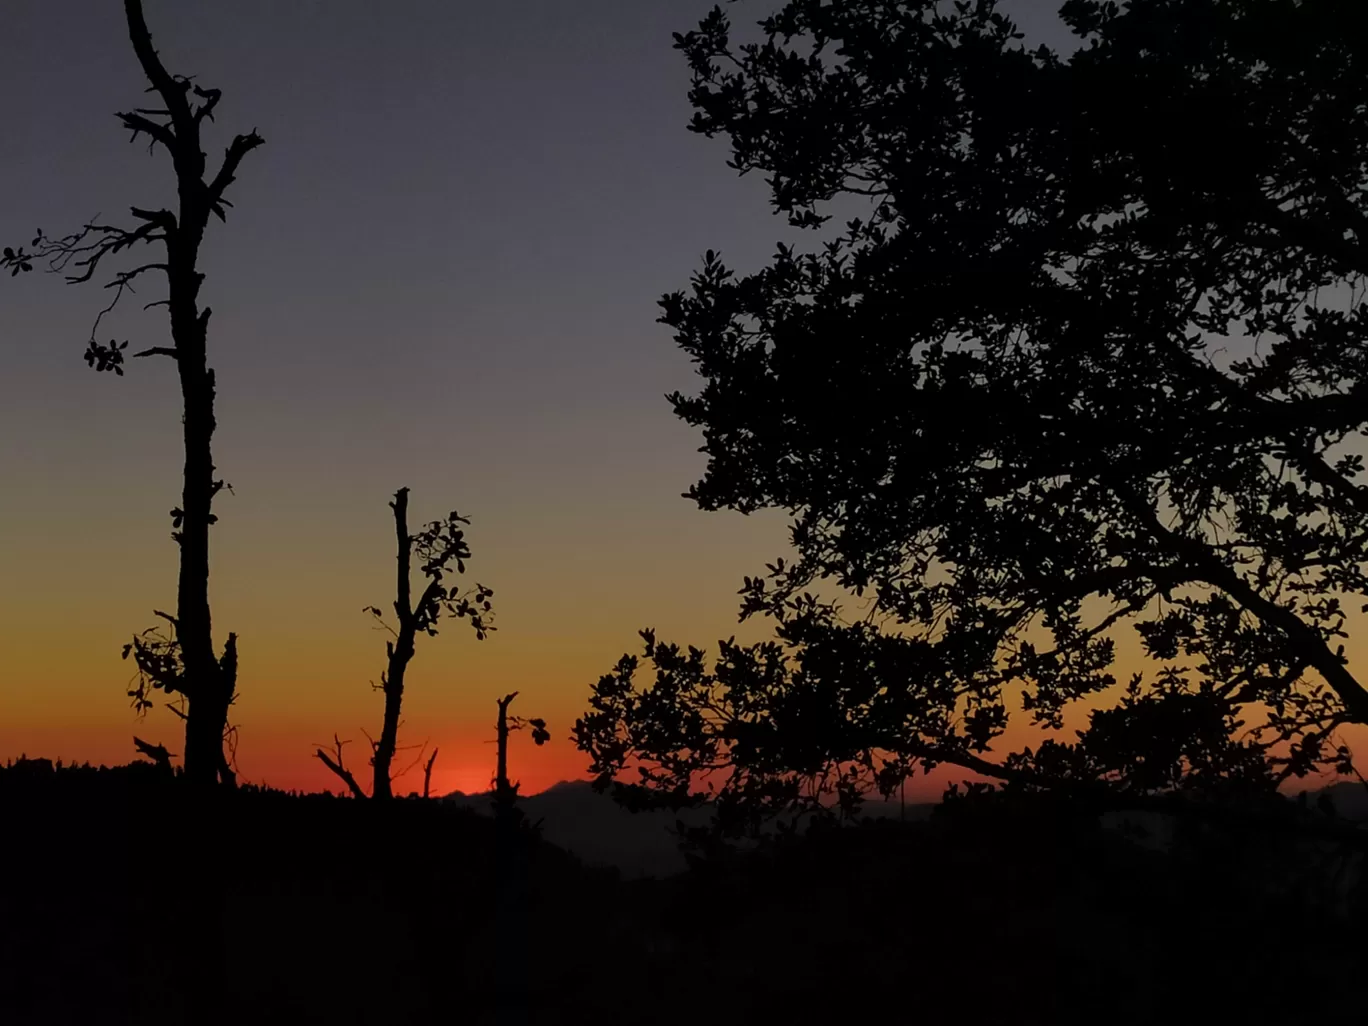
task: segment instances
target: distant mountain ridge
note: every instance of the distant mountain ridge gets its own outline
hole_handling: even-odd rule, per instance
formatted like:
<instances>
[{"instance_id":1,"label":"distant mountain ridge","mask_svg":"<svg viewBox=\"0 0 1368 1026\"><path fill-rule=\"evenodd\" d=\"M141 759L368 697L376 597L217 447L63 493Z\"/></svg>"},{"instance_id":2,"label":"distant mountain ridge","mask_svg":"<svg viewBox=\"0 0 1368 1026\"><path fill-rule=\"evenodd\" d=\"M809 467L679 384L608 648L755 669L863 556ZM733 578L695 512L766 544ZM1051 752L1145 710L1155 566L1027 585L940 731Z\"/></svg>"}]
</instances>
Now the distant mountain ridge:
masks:
<instances>
[{"instance_id":1,"label":"distant mountain ridge","mask_svg":"<svg viewBox=\"0 0 1368 1026\"><path fill-rule=\"evenodd\" d=\"M710 815L706 809L685 810L679 814L663 811L633 813L620 807L609 795L595 792L589 780L561 781L543 791L520 799L519 806L531 822L541 821L543 836L551 843L576 855L586 864L616 866L626 877L664 877L683 871L686 867L675 830L677 821L691 826L704 824ZM455 791L441 799L484 814L492 814L492 793L471 794ZM867 801L861 814L878 817L897 817L903 809L898 802ZM935 807L934 803L907 804L905 811L908 819L925 819Z\"/></svg>"},{"instance_id":2,"label":"distant mountain ridge","mask_svg":"<svg viewBox=\"0 0 1368 1026\"><path fill-rule=\"evenodd\" d=\"M685 870L686 862L679 849L675 826L680 819L688 825L701 825L708 818L707 810L687 810L679 815L664 811L633 813L618 806L609 795L596 793L588 780L566 780L519 800L519 805L531 822L541 821L543 836L551 843L574 854L586 864L617 867L626 877L665 877ZM1323 794L1331 800L1337 815L1347 819L1368 821L1368 788L1356 781L1341 781L1306 793L1308 803L1314 805ZM914 822L928 818L939 802L907 803L874 800L865 802L861 815L872 818L895 818L901 815ZM1125 820L1142 825L1162 847L1167 830L1157 815L1110 814L1103 821L1115 827ZM492 814L492 792L468 794L456 790L441 800L485 814Z\"/></svg>"}]
</instances>

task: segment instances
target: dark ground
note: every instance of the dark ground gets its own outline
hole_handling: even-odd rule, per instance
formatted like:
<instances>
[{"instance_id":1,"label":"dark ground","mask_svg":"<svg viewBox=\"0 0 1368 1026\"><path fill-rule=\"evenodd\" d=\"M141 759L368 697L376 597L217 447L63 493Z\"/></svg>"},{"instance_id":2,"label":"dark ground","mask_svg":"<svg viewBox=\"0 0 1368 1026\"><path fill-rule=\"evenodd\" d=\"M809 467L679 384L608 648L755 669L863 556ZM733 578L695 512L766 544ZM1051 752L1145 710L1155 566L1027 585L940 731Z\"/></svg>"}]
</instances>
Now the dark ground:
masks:
<instances>
[{"instance_id":1,"label":"dark ground","mask_svg":"<svg viewBox=\"0 0 1368 1026\"><path fill-rule=\"evenodd\" d=\"M881 823L817 834L775 853L755 854L662 881L621 881L525 834L501 844L492 820L433 802L397 801L388 808L328 797L245 791L204 809L147 768L61 771L22 765L0 772L0 1024L359 1023L773 1023L948 1020L959 1023L1363 1022L1359 971L1367 943L1357 905L1317 908L1319 879L1292 874L1307 858L1253 839L1209 838L1167 857L1055 810L949 812L919 824Z\"/></svg>"}]
</instances>

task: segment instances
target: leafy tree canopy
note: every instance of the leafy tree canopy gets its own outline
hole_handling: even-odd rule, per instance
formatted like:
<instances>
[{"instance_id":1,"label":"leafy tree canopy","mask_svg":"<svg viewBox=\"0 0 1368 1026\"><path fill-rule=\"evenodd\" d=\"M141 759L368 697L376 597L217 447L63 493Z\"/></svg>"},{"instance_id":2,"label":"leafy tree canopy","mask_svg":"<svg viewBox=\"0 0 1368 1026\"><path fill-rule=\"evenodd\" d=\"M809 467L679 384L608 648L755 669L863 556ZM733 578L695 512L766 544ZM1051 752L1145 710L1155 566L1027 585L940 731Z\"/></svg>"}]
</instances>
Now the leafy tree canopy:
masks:
<instances>
[{"instance_id":1,"label":"leafy tree canopy","mask_svg":"<svg viewBox=\"0 0 1368 1026\"><path fill-rule=\"evenodd\" d=\"M729 139L735 169L765 176L774 208L817 238L811 247L781 245L769 266L741 275L710 251L688 290L663 298L663 317L704 381L698 394L670 396L677 415L704 432L707 473L688 493L704 510L788 510L796 556L744 585L742 616L772 616L778 640L753 647L724 644L717 664L646 637L656 679L638 683L635 656L600 681L576 736L605 783L637 768L643 795L684 800L709 775L744 805L787 804L897 784L915 769L950 762L1027 786L1062 782L1142 793L1239 785L1260 790L1349 758L1336 729L1368 720L1368 697L1342 652L1351 617L1368 596L1368 491L1363 482L1363 436L1368 418L1368 320L1362 300L1368 239L1368 7L1354 0L1068 0L1060 13L1083 45L1070 57L1028 46L992 2L792 0L739 46L720 7L675 43L692 68L693 132ZM1033 723L1059 730L1067 707L1083 699L1097 708L1083 734L994 760L1018 690ZM1139 646L1150 669L1118 681L1117 643ZM858 620L808 593L835 587L860 597Z\"/></svg>"}]
</instances>

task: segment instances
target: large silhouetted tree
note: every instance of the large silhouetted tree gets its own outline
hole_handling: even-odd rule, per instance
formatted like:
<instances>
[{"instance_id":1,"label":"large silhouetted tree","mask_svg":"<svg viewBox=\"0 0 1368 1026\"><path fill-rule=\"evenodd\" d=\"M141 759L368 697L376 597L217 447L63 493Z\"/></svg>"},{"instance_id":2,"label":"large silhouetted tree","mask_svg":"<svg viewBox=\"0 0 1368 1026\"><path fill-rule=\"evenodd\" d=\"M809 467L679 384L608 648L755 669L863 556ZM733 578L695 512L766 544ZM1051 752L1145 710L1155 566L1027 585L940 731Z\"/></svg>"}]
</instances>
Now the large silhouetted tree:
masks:
<instances>
[{"instance_id":1,"label":"large silhouetted tree","mask_svg":"<svg viewBox=\"0 0 1368 1026\"><path fill-rule=\"evenodd\" d=\"M709 775L742 796L894 787L914 769L947 762L1030 787L1050 783L1146 793L1202 787L1270 790L1282 779L1349 760L1336 728L1368 721L1368 698L1340 644L1368 591L1368 492L1362 475L1368 409L1368 7L1350 0L1070 0L1061 13L1083 45L1071 58L1028 47L992 3L793 0L761 24L761 39L737 46L721 8L675 42L692 68L693 131L730 140L734 168L765 176L774 208L819 238L813 247L781 245L768 267L738 275L709 252L689 291L665 297L662 317L705 381L698 394L671 396L677 415L704 431L707 473L689 494L703 509L788 510L796 557L745 583L742 614L773 617L779 639L749 648L726 644L715 667L646 636L656 680L640 684L634 656L601 681L576 736L606 782L637 765L648 793L680 797ZM993 753L1018 689L1033 723L1058 730L1071 702L1098 706L1083 734L1003 758ZM1153 668L1118 683L1116 646L1128 629ZM864 603L856 620L842 615L837 592Z\"/></svg>"},{"instance_id":2,"label":"large silhouetted tree","mask_svg":"<svg viewBox=\"0 0 1368 1026\"><path fill-rule=\"evenodd\" d=\"M389 505L393 513L396 541L396 596L393 606L396 622L388 624L378 606L364 608L391 637L386 643L387 667L378 686L385 699L380 736L371 740L372 798L392 798L392 764L398 749L398 733L407 670L414 654L418 634L437 635L439 621L444 617L468 621L480 641L496 628L491 624L493 591L480 583L463 592L458 584L447 584L448 576L465 574L465 561L472 555L463 530L470 522L453 510L446 519L427 524L416 535L408 532L408 488L400 488ZM318 746L315 756L344 782L353 796L363 798L367 795L343 760L343 742L335 736L331 753ZM412 595L412 571L415 556L426 583L416 602Z\"/></svg>"},{"instance_id":3,"label":"large silhouetted tree","mask_svg":"<svg viewBox=\"0 0 1368 1026\"><path fill-rule=\"evenodd\" d=\"M150 261L118 269L106 284L112 298L96 319L84 358L94 369L122 374L128 342L97 340L101 320L148 274L165 278L166 297L146 305L166 307L172 344L143 347L134 357L163 356L176 362L183 403L184 476L181 505L170 513L181 556L176 615L160 614L170 625L169 637L140 635L124 653L134 655L140 669L132 696L140 711L148 706L152 688L185 698L184 772L197 784L235 781L224 751L229 709L236 692L236 643L230 633L221 658L215 651L208 593L209 529L214 522L213 499L226 484L215 476L211 444L215 426L215 376L207 361L207 328L211 310L199 302L204 276L198 269L200 251L211 216L223 219L230 204L226 194L244 157L264 141L255 131L234 137L217 167L210 171L201 136L205 123L212 120L222 94L168 71L154 47L140 0L123 0L130 41L155 99L154 105L117 114L134 139L146 138L154 151L159 146L171 160L178 192L172 207L132 207L128 227L97 220L69 235L54 238L40 232L27 248L4 248L0 263L14 274L40 263L76 284L90 281L112 261L150 245L161 252Z\"/></svg>"}]
</instances>

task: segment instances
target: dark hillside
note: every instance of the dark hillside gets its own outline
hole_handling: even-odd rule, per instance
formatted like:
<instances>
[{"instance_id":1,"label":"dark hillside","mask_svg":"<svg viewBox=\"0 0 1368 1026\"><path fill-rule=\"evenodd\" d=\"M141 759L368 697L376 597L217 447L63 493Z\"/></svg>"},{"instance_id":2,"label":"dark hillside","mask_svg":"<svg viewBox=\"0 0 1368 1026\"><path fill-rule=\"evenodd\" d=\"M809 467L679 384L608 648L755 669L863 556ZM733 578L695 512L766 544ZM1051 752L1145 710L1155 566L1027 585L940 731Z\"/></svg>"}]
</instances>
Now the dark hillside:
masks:
<instances>
[{"instance_id":1,"label":"dark hillside","mask_svg":"<svg viewBox=\"0 0 1368 1026\"><path fill-rule=\"evenodd\" d=\"M944 810L922 823L873 820L861 827L828 831L663 880L622 881L524 833L501 852L493 821L442 802L397 801L389 807L335 798L247 790L198 810L184 800L178 785L147 767L56 770L30 762L0 772L5 882L0 898L0 1005L5 1023L187 1023L185 997L193 988L212 987L228 1023L673 1023L830 1022L888 1007L895 1022L949 1013L960 1023L1182 1022L1206 1008L1254 1022L1306 1022L1359 1007L1355 968L1365 952L1357 905L1337 917L1261 874L1278 864L1248 848L1188 844L1165 856L1055 808ZM214 879L196 881L166 873L167 854L189 847L213 866ZM227 968L218 979L191 976L183 953L209 947ZM520 868L501 880L498 861Z\"/></svg>"}]
</instances>

